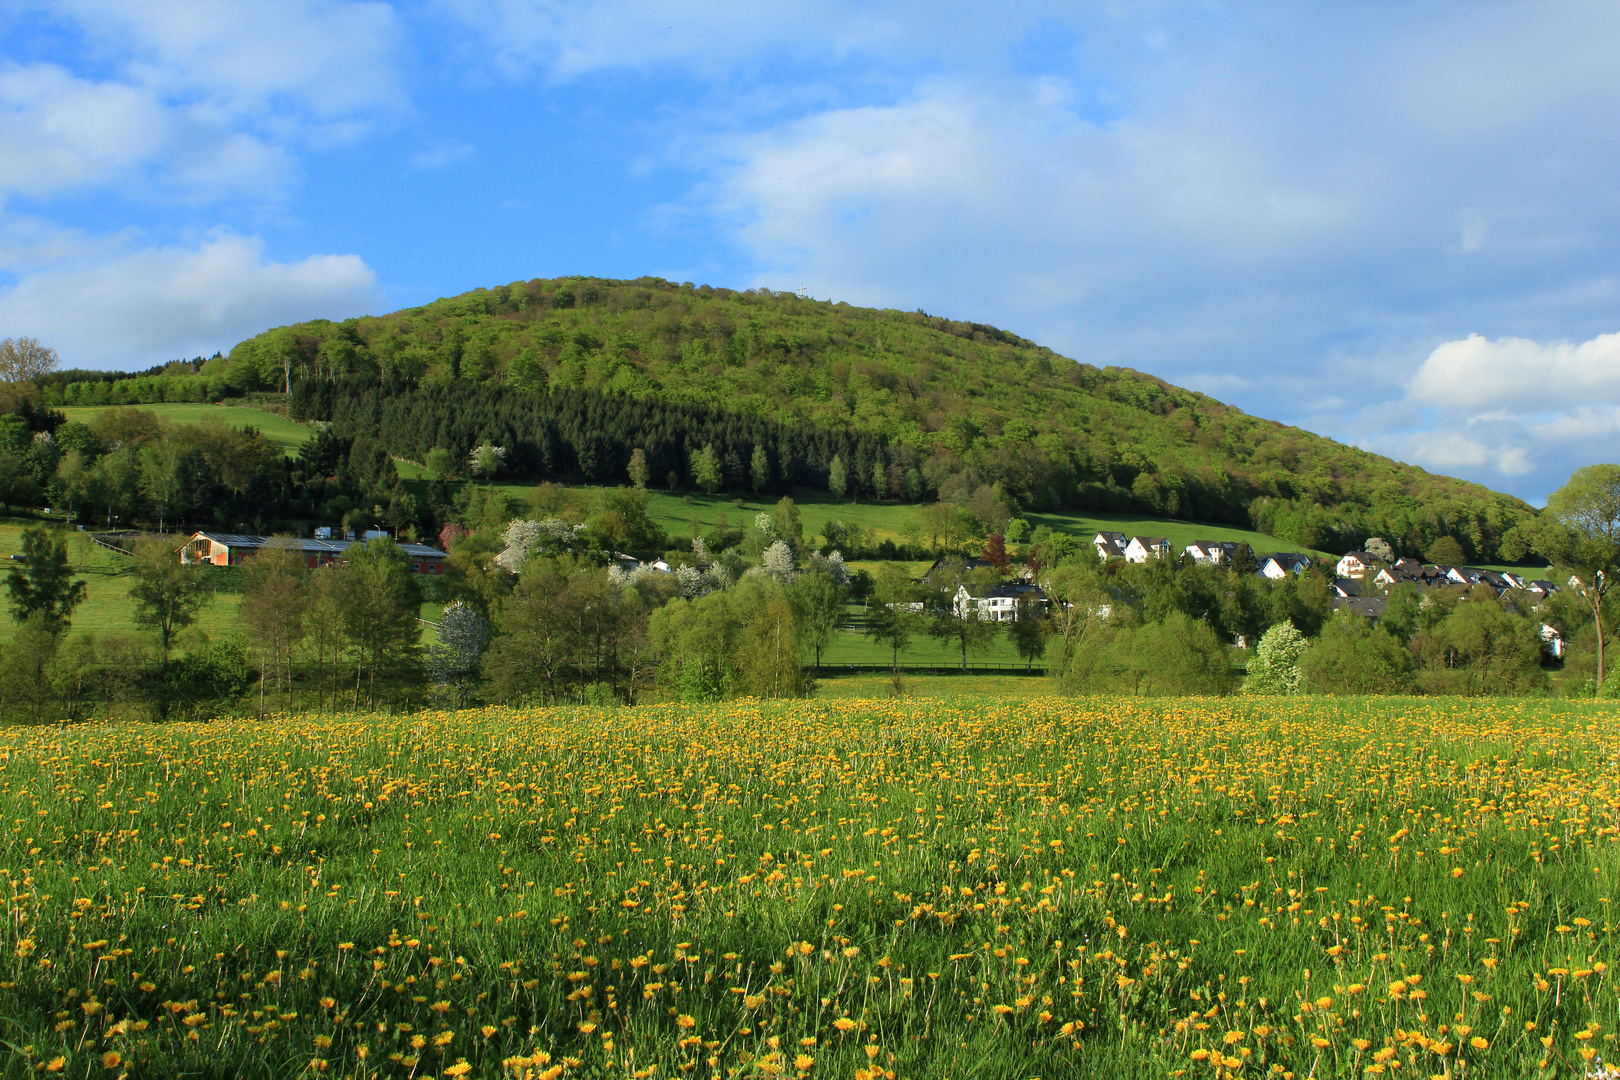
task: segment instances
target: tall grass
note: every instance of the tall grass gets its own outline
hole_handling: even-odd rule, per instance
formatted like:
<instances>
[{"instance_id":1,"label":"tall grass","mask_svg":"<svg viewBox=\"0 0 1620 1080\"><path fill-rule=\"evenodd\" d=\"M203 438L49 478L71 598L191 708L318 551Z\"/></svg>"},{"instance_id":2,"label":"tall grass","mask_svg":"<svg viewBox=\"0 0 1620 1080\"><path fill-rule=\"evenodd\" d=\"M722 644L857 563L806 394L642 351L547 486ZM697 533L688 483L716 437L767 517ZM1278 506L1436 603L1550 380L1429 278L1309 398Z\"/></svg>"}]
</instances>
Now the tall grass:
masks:
<instances>
[{"instance_id":1,"label":"tall grass","mask_svg":"<svg viewBox=\"0 0 1620 1080\"><path fill-rule=\"evenodd\" d=\"M10 908L0 936L1 1075L698 1076L1026 1077L1031 1076L1599 1076L1620 1019L1612 971L1619 724L1602 708L1553 702L1409 700L1042 700L859 701L527 711L0 732L1 859Z\"/></svg>"}]
</instances>

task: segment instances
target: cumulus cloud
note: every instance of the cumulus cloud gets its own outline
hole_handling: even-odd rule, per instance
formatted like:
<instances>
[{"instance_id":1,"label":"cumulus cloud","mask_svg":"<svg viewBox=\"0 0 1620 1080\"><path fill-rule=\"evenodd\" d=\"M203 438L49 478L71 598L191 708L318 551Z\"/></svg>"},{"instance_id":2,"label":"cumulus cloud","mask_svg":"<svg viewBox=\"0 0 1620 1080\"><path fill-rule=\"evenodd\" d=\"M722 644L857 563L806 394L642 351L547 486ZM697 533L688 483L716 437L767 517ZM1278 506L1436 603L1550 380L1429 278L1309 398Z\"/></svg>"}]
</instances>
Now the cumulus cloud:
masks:
<instances>
[{"instance_id":1,"label":"cumulus cloud","mask_svg":"<svg viewBox=\"0 0 1620 1080\"><path fill-rule=\"evenodd\" d=\"M405 104L397 56L403 35L394 9L388 3L341 0L166 0L158 5L140 0L56 0L52 9L75 20L89 40L120 65L129 81L179 95L196 93L235 115L250 115L295 109L319 118L331 118Z\"/></svg>"},{"instance_id":2,"label":"cumulus cloud","mask_svg":"<svg viewBox=\"0 0 1620 1080\"><path fill-rule=\"evenodd\" d=\"M1598 403L1620 406L1620 333L1609 333L1584 342L1556 342L1544 344L1524 338L1508 337L1492 340L1476 334L1440 345L1430 353L1413 375L1408 394L1416 400L1453 410L1465 410L1475 415L1496 412L1506 415L1529 416L1545 412L1566 413Z\"/></svg>"},{"instance_id":3,"label":"cumulus cloud","mask_svg":"<svg viewBox=\"0 0 1620 1080\"><path fill-rule=\"evenodd\" d=\"M1478 334L1440 343L1412 368L1401 396L1363 407L1351 425L1363 445L1442 472L1459 473L1499 485L1504 481L1536 500L1558 485L1580 464L1620 458L1620 333L1606 333L1582 342L1543 342L1512 336L1493 339Z\"/></svg>"},{"instance_id":4,"label":"cumulus cloud","mask_svg":"<svg viewBox=\"0 0 1620 1080\"><path fill-rule=\"evenodd\" d=\"M66 260L22 275L17 284L0 294L0 326L5 334L36 337L59 349L64 367L140 368L177 358L213 354L267 328L316 317L345 318L371 311L378 303L375 273L356 255L315 255L291 263L266 259L261 239L230 233L215 233L194 246L130 248L92 260Z\"/></svg>"},{"instance_id":5,"label":"cumulus cloud","mask_svg":"<svg viewBox=\"0 0 1620 1080\"><path fill-rule=\"evenodd\" d=\"M8 149L0 158L0 196L20 194L43 198L77 188L152 180L160 185L205 195L247 191L259 194L277 188L289 173L292 164L284 151L250 134L230 130L193 110L170 107L147 88L80 78L53 64L22 65L0 66L0 140Z\"/></svg>"},{"instance_id":6,"label":"cumulus cloud","mask_svg":"<svg viewBox=\"0 0 1620 1080\"><path fill-rule=\"evenodd\" d=\"M41 60L0 64L0 196L19 194L41 198L86 188L115 186L125 195L148 188L193 199L273 195L295 174L294 155L299 148L352 140L377 117L403 108L404 97L395 60L400 38L391 7L379 3L248 3L187 0L152 5L125 0L65 0L51 11L75 25L98 64L75 53L72 65Z\"/></svg>"}]
</instances>

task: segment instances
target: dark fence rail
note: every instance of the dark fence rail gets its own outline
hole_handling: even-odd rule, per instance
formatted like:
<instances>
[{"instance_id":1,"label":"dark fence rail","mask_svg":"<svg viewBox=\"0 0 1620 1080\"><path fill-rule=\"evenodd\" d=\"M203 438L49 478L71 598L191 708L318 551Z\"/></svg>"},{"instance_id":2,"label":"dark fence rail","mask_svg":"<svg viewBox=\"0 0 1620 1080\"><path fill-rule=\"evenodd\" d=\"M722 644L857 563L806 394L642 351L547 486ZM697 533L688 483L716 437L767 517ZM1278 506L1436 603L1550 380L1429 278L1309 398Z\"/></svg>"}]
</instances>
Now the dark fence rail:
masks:
<instances>
[{"instance_id":1,"label":"dark fence rail","mask_svg":"<svg viewBox=\"0 0 1620 1080\"><path fill-rule=\"evenodd\" d=\"M99 546L124 555L134 555L133 551L126 545L144 534L138 532L130 531L121 532L105 532L89 534L91 541Z\"/></svg>"}]
</instances>

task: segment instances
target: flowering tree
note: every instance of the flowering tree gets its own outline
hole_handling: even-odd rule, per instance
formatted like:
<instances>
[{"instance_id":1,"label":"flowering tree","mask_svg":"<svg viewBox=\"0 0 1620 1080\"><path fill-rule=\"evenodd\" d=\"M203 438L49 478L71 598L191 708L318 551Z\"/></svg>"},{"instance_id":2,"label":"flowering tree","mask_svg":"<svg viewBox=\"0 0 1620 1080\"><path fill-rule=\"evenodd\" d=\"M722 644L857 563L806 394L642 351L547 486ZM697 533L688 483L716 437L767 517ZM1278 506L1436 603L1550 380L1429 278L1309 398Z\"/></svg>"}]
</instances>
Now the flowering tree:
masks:
<instances>
[{"instance_id":1,"label":"flowering tree","mask_svg":"<svg viewBox=\"0 0 1620 1080\"><path fill-rule=\"evenodd\" d=\"M765 549L761 558L760 571L782 585L791 584L796 574L796 565L791 547L783 541L777 540Z\"/></svg>"},{"instance_id":2,"label":"flowering tree","mask_svg":"<svg viewBox=\"0 0 1620 1080\"><path fill-rule=\"evenodd\" d=\"M440 644L426 646L425 665L434 685L435 703L458 709L467 703L478 666L491 637L490 624L478 611L465 601L457 600L444 608L438 631Z\"/></svg>"},{"instance_id":3,"label":"flowering tree","mask_svg":"<svg viewBox=\"0 0 1620 1080\"><path fill-rule=\"evenodd\" d=\"M1299 692L1300 674L1299 661L1312 644L1289 621L1272 626L1264 633L1256 647L1254 657L1249 664L1244 689L1246 693L1275 695L1291 695Z\"/></svg>"}]
</instances>

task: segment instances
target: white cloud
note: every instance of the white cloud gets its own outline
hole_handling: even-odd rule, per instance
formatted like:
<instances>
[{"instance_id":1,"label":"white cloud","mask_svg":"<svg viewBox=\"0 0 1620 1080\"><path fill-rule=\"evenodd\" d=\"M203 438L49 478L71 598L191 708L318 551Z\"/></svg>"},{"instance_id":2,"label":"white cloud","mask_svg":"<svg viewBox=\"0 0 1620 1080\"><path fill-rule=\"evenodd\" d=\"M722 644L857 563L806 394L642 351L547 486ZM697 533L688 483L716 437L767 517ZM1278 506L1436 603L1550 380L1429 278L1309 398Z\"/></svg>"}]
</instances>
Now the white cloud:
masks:
<instances>
[{"instance_id":1,"label":"white cloud","mask_svg":"<svg viewBox=\"0 0 1620 1080\"><path fill-rule=\"evenodd\" d=\"M0 295L0 333L36 337L59 349L64 367L141 368L177 358L213 354L267 328L316 317L346 318L372 310L378 302L375 273L356 255L315 255L292 263L266 260L261 239L218 232L193 247L151 247L123 251L94 261L69 260L23 275L16 285Z\"/></svg>"},{"instance_id":2,"label":"white cloud","mask_svg":"<svg viewBox=\"0 0 1620 1080\"><path fill-rule=\"evenodd\" d=\"M73 55L74 68L51 62L0 63L0 201L10 193L45 198L80 189L112 186L127 195L153 191L195 199L275 195L294 174L296 149L353 140L378 117L403 108L404 96L395 62L400 37L391 8L383 4L306 2L256 3L183 0L157 4L120 0L64 0L51 11L74 22L91 47Z\"/></svg>"},{"instance_id":3,"label":"white cloud","mask_svg":"<svg viewBox=\"0 0 1620 1080\"><path fill-rule=\"evenodd\" d=\"M8 148L0 158L0 195L21 194L44 198L72 189L113 184L139 185L148 180L196 195L246 191L258 193L277 188L292 168L285 152L250 135L226 130L197 116L195 110L170 108L146 88L81 79L54 65L0 66L0 142Z\"/></svg>"},{"instance_id":4,"label":"white cloud","mask_svg":"<svg viewBox=\"0 0 1620 1080\"><path fill-rule=\"evenodd\" d=\"M1565 413L1600 402L1620 406L1620 333L1609 333L1581 343L1557 342L1546 344L1511 336L1493 340L1472 333L1465 339L1447 342L1434 349L1414 373L1409 389L1411 399L1436 407L1478 415L1495 411L1519 417L1551 412Z\"/></svg>"},{"instance_id":5,"label":"white cloud","mask_svg":"<svg viewBox=\"0 0 1620 1080\"><path fill-rule=\"evenodd\" d=\"M710 212L757 266L756 283L779 287L805 282L815 295L994 322L1086 361L1129 365L1181 383L1232 392L1234 405L1343 438L1378 439L1392 452L1528 494L1590 445L1549 451L1551 432L1600 423L1544 383L1530 389L1558 419L1481 408L1428 410L1405 387L1429 350L1478 328L1494 338L1594 337L1611 328L1620 212L1605 178L1620 170L1620 139L1606 119L1620 99L1620 77L1605 45L1620 28L1620 8L1574 5L1546 10L1534 36L1523 33L1522 8L1486 3L1462 19L1436 9L1405 9L1398 19L1363 9L1119 6L1013 11L992 21L959 13L931 21L925 42L856 36L848 54L860 80L860 56L898 76L860 100L834 95L775 113L744 111L746 127L718 105L706 139L682 124L675 159L704 176L682 208L665 209L661 221ZM532 39L548 47L554 74L574 63L702 67L634 36L618 52L575 20L558 20ZM1077 41L1063 59L1021 71L1007 45L1052 36L1037 17L1063 21ZM745 71L769 48L801 61L827 39L813 37L803 49L774 37L734 64ZM1474 401L1500 372L1477 371L1455 401ZM1562 385L1590 394L1595 375L1573 373ZM961 43L984 38L979 62L962 61ZM1443 352L1416 385L1441 377ZM903 67L931 51L947 62ZM599 10L624 20L629 4Z\"/></svg>"},{"instance_id":6,"label":"white cloud","mask_svg":"<svg viewBox=\"0 0 1620 1080\"><path fill-rule=\"evenodd\" d=\"M119 0L56 0L52 9L73 18L90 40L115 59L131 81L177 96L197 95L236 115L249 115L294 110L322 119L403 106L405 97L396 60L402 36L395 11L388 3L333 0Z\"/></svg>"},{"instance_id":7,"label":"white cloud","mask_svg":"<svg viewBox=\"0 0 1620 1080\"><path fill-rule=\"evenodd\" d=\"M1412 368L1401 398L1391 397L1363 406L1348 425L1362 445L1443 472L1456 472L1499 486L1506 483L1536 498L1562 483L1578 464L1620 458L1620 333L1607 333L1582 342L1543 342L1517 337L1487 338L1478 334L1440 343Z\"/></svg>"}]
</instances>

